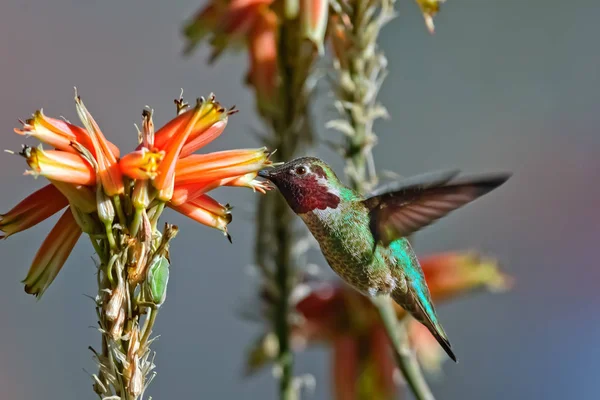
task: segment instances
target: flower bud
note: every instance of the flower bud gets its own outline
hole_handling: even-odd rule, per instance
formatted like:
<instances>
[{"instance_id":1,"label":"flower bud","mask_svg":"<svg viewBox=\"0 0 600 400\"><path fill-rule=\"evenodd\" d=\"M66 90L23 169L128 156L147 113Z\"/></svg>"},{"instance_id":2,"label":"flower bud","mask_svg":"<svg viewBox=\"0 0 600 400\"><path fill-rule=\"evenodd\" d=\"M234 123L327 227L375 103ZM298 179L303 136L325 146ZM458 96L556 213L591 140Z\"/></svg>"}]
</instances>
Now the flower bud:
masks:
<instances>
[{"instance_id":1,"label":"flower bud","mask_svg":"<svg viewBox=\"0 0 600 400\"><path fill-rule=\"evenodd\" d=\"M168 279L169 281L169 268L170 264L168 260L165 256L160 255L153 259L147 273L146 288L147 300L158 306L162 305L166 298Z\"/></svg>"}]
</instances>

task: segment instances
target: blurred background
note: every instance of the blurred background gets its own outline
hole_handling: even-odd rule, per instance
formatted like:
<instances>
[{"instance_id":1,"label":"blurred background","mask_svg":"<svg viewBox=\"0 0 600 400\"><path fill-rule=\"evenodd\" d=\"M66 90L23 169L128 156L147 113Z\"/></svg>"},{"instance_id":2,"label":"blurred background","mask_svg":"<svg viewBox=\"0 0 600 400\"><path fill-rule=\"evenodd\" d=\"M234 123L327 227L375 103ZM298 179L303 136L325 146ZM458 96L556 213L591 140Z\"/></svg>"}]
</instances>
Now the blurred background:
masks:
<instances>
[{"instance_id":1,"label":"blurred background","mask_svg":"<svg viewBox=\"0 0 600 400\"><path fill-rule=\"evenodd\" d=\"M390 74L380 97L393 117L376 125L380 143L374 150L378 168L410 175L441 168L459 168L468 173L511 171L515 174L507 185L418 234L415 244L419 254L449 250L478 249L497 257L517 282L513 291L503 295L475 295L440 306L438 311L460 359L460 364L445 363L444 377L431 383L438 399L598 399L600 300L597 243L600 233L600 101L599 2L580 0L450 0L436 19L436 36L429 36L414 1L398 0L398 18L385 28L382 43L390 62ZM208 147L209 151L258 145L252 133L262 128L255 116L252 94L241 83L246 70L246 56L227 54L215 68L206 66L206 47L187 60L182 57L181 25L202 3L191 0L174 1L4 0L0 8L0 123L3 149L18 150L23 140L11 130L41 106L46 114L76 120L72 86L76 86L107 137L125 149L134 147L143 106L154 107L157 127L175 115L173 102L182 87L187 100L214 92L225 105L237 105L241 112L231 118L224 135ZM167 212L165 218L182 229L172 248L173 264L168 297L156 327L158 376L149 389L153 398L275 398L275 383L268 369L252 380L242 379L244 350L262 327L241 320L237 314L253 295L255 287L246 267L252 260L253 211L256 194L224 188L215 193L217 199L234 204L233 247L219 233ZM39 303L24 292L21 282L40 244L56 218L0 243L3 264L0 282L0 397L7 399L92 399L91 381L82 368L95 373L88 346L99 344L93 302L84 296L96 292L91 244L82 239L61 273ZM0 157L0 209L4 213L43 182L21 176L26 167L24 160L4 153ZM318 382L312 399L329 398L329 359L326 351L315 349L298 356L296 374L313 373ZM325 92L315 111L320 125L333 115ZM336 155L322 146L316 153L342 171ZM312 261L324 265L321 255L313 253ZM336 135L319 128L320 137Z\"/></svg>"}]
</instances>

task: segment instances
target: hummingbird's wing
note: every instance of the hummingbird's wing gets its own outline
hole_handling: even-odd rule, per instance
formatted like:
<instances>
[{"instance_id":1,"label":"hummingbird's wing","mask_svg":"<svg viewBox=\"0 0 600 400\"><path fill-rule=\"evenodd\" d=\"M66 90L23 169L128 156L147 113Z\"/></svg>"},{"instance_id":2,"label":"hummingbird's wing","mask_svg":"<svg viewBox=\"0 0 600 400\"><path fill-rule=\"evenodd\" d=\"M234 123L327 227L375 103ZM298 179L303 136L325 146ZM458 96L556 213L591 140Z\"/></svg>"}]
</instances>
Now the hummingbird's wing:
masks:
<instances>
[{"instance_id":1,"label":"hummingbird's wing","mask_svg":"<svg viewBox=\"0 0 600 400\"><path fill-rule=\"evenodd\" d=\"M365 196L370 197L382 195L391 192L395 192L414 187L420 187L424 189L428 187L437 186L444 184L457 176L460 172L460 170L440 170L412 176L398 181L392 182L379 186Z\"/></svg>"},{"instance_id":2,"label":"hummingbird's wing","mask_svg":"<svg viewBox=\"0 0 600 400\"><path fill-rule=\"evenodd\" d=\"M418 183L400 188L400 190L389 192L367 198L363 202L370 211L370 227L376 242L381 241L385 246L400 237L405 237L417 231L458 208L489 192L502 184L509 178L511 174L499 174L474 178L457 182L450 182L441 180L436 184L422 184Z\"/></svg>"}]
</instances>

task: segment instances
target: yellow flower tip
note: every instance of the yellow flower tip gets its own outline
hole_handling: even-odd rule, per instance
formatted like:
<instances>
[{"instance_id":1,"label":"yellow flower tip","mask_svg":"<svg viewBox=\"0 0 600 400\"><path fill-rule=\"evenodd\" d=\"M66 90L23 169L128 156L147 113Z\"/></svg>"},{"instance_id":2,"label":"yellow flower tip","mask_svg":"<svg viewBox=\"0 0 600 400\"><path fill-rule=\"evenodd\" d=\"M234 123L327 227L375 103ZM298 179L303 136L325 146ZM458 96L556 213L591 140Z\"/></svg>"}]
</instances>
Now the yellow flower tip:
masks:
<instances>
[{"instance_id":1,"label":"yellow flower tip","mask_svg":"<svg viewBox=\"0 0 600 400\"><path fill-rule=\"evenodd\" d=\"M23 281L26 292L35 296L39 299L50 285L62 268L82 233L70 209L67 209L50 232L44 241L36 254L26 277Z\"/></svg>"},{"instance_id":2,"label":"yellow flower tip","mask_svg":"<svg viewBox=\"0 0 600 400\"><path fill-rule=\"evenodd\" d=\"M82 185L94 185L96 181L96 174L92 166L79 155L59 150L44 150L40 147L34 148L27 146L23 146L23 150L19 154L25 158L31 170L25 172L26 175L43 176L58 181Z\"/></svg>"},{"instance_id":3,"label":"yellow flower tip","mask_svg":"<svg viewBox=\"0 0 600 400\"><path fill-rule=\"evenodd\" d=\"M257 174L256 172L252 172L239 177L230 181L225 184L226 186L245 187L252 189L255 192L259 192L264 194L269 190L273 189L275 187L268 181L264 181L256 180Z\"/></svg>"},{"instance_id":4,"label":"yellow flower tip","mask_svg":"<svg viewBox=\"0 0 600 400\"><path fill-rule=\"evenodd\" d=\"M482 256L476 252L448 252L428 256L421 259L421 265L432 295L435 301L443 300L465 294L481 288L494 292L502 292L510 289L513 283L513 279L501 271L496 260Z\"/></svg>"},{"instance_id":5,"label":"yellow flower tip","mask_svg":"<svg viewBox=\"0 0 600 400\"><path fill-rule=\"evenodd\" d=\"M502 272L499 264L497 260L493 258L483 256L477 253L472 253L465 256L468 257L468 263L477 275L477 279L490 291L495 292L504 292L512 289L515 283L514 278Z\"/></svg>"},{"instance_id":6,"label":"yellow flower tip","mask_svg":"<svg viewBox=\"0 0 600 400\"><path fill-rule=\"evenodd\" d=\"M119 160L119 166L122 174L131 178L143 180L148 179L154 179L157 175L157 171L161 161L165 158L165 151L156 149L150 150L148 148L142 147L141 149L132 152L126 155Z\"/></svg>"},{"instance_id":7,"label":"yellow flower tip","mask_svg":"<svg viewBox=\"0 0 600 400\"><path fill-rule=\"evenodd\" d=\"M433 20L436 14L439 12L441 4L445 3L445 0L416 0L420 8L424 18L426 26L428 30L431 34L435 34L435 28Z\"/></svg>"}]
</instances>

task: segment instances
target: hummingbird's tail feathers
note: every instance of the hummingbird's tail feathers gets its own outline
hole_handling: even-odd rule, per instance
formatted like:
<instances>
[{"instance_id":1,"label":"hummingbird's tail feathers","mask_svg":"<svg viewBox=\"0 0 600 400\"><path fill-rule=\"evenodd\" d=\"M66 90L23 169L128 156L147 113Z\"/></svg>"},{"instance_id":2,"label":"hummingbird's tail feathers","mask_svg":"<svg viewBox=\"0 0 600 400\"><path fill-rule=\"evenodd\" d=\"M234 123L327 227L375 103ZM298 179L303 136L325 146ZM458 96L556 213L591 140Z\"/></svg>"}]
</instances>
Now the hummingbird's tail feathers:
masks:
<instances>
[{"instance_id":1,"label":"hummingbird's tail feathers","mask_svg":"<svg viewBox=\"0 0 600 400\"><path fill-rule=\"evenodd\" d=\"M394 291L392 294L393 299L403 308L411 314L411 316L428 328L430 332L447 354L454 362L458 362L457 358L453 351L449 340L442 326L437 320L435 316L435 311L434 311L433 319L426 311L420 301L415 296L399 291Z\"/></svg>"}]
</instances>

